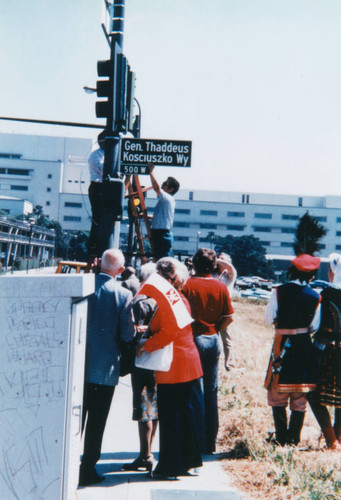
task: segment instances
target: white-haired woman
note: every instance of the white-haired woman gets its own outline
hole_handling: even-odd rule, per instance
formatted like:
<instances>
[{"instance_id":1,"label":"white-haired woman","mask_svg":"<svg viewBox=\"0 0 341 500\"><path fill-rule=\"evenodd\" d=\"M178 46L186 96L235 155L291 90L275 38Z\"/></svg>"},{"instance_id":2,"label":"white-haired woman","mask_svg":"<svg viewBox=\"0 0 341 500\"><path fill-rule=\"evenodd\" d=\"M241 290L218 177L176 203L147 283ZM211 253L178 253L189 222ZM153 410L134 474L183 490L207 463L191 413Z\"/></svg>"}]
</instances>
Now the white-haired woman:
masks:
<instances>
[{"instance_id":1,"label":"white-haired woman","mask_svg":"<svg viewBox=\"0 0 341 500\"><path fill-rule=\"evenodd\" d=\"M314 337L314 345L317 347L319 355L319 375L318 379L317 390L311 393L308 398L312 410L320 426L329 449L341 451L341 255L333 252L329 257L330 264L329 275L330 286L324 289L321 293L322 300L321 307L321 321L320 326ZM335 408L334 426L327 406Z\"/></svg>"},{"instance_id":2,"label":"white-haired woman","mask_svg":"<svg viewBox=\"0 0 341 500\"><path fill-rule=\"evenodd\" d=\"M190 324L179 330L170 319L169 311L160 298L157 311L150 325L151 336L140 349L149 352L159 349L173 342L173 361L168 372L155 371L157 394L160 437L159 461L151 477L155 479L167 479L188 474L189 470L202 465L199 437L195 431L195 419L191 401L194 384L202 375L202 371L199 354L194 343L192 331ZM188 277L188 272L185 265L170 257L164 257L157 262L156 266L157 272L179 292ZM183 301L188 311L190 310L188 302L180 293L179 300Z\"/></svg>"}]
</instances>

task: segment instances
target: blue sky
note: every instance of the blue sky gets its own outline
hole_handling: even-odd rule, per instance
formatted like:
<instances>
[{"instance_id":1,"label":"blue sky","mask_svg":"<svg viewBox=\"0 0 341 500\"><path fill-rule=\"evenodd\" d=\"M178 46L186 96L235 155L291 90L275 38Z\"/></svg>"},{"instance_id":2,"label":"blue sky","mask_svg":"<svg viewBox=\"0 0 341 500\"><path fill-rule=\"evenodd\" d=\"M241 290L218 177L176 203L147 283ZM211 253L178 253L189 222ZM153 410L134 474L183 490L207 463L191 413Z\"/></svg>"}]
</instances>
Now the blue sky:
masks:
<instances>
[{"instance_id":1,"label":"blue sky","mask_svg":"<svg viewBox=\"0 0 341 500\"><path fill-rule=\"evenodd\" d=\"M340 100L341 78L339 59L341 43L341 3L337 0L179 0L126 0L124 52L137 76L136 96L142 106L142 137L193 141L192 169L157 168L157 176L175 175L185 188L323 195L339 195L341 182L341 127ZM42 119L99 123L94 111L96 96L84 94L83 85L95 86L97 60L109 57L109 49L101 28L102 0L30 0L12 0L2 3L0 13L0 54L1 74L0 115ZM97 134L94 130L59 128L0 121L0 132L31 133L95 138Z\"/></svg>"}]
</instances>

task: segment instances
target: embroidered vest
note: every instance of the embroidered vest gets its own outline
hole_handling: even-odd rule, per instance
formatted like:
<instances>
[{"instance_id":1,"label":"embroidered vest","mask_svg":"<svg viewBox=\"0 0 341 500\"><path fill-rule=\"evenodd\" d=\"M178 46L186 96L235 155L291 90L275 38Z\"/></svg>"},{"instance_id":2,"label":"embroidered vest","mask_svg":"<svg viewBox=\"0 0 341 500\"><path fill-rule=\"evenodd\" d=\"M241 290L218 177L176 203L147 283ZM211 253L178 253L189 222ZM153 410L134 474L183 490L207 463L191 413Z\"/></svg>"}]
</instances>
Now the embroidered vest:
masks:
<instances>
[{"instance_id":1,"label":"embroidered vest","mask_svg":"<svg viewBox=\"0 0 341 500\"><path fill-rule=\"evenodd\" d=\"M320 295L307 285L299 285L295 283L287 283L277 288L277 292L278 308L276 322L276 327L293 329L298 328L307 328L311 323L320 300Z\"/></svg>"}]
</instances>

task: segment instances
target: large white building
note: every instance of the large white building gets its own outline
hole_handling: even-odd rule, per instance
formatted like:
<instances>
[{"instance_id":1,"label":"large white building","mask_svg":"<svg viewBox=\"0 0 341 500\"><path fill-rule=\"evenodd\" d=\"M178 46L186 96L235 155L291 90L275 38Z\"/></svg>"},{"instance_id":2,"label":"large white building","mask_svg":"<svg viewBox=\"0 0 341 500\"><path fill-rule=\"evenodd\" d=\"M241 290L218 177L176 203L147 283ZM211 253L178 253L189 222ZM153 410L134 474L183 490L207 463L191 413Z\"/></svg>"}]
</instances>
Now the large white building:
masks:
<instances>
[{"instance_id":1,"label":"large white building","mask_svg":"<svg viewBox=\"0 0 341 500\"><path fill-rule=\"evenodd\" d=\"M303 196L247 193L215 191L195 191L182 190L177 196L175 223L174 228L175 250L190 254L194 252L198 245L211 245L211 237L215 235L219 236L234 235L232 236L253 235L258 238L266 249L268 254L281 255L293 255L292 245L298 220L307 211L324 225L327 230L327 235L321 242L321 255L326 256L333 251L341 251L341 197L311 197Z\"/></svg>"},{"instance_id":2,"label":"large white building","mask_svg":"<svg viewBox=\"0 0 341 500\"><path fill-rule=\"evenodd\" d=\"M65 230L89 229L91 218L91 210L87 194L89 181L87 158L92 148L92 140L86 139L10 134L0 134L0 197L6 196L29 201L35 205L41 205L45 214L51 218L59 221ZM9 215L17 215L10 211Z\"/></svg>"},{"instance_id":3,"label":"large white building","mask_svg":"<svg viewBox=\"0 0 341 500\"><path fill-rule=\"evenodd\" d=\"M209 246L214 245L213 235L224 236L229 234L234 236L253 235L259 238L269 254L280 255L292 255L292 242L298 219L307 211L321 222L327 230L327 235L322 241L321 255L326 256L333 251L341 251L341 196L312 196L242 193L223 191L193 191L182 189L176 196L176 208L174 228L174 252L184 255L192 255L199 246ZM10 210L8 199L26 200L34 205L42 205L45 214L60 222L64 230L90 230L91 212L87 193L89 181L87 158L92 149L92 140L84 139L11 134L0 134L0 210L6 198L6 211ZM156 198L152 191L147 192L147 205L151 214L156 203ZM121 226L122 239L128 234L127 206L123 213L126 217ZM149 177L141 176L143 184L150 185ZM22 205L13 203L13 208Z\"/></svg>"}]
</instances>

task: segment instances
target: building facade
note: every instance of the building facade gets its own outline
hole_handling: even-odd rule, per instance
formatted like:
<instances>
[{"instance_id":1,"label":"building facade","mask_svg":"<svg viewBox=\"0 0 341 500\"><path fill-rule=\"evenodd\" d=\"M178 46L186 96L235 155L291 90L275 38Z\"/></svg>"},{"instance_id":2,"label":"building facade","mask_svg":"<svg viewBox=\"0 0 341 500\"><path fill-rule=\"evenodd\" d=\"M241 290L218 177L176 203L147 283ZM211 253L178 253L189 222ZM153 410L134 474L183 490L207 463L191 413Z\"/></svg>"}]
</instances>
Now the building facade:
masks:
<instances>
[{"instance_id":1,"label":"building facade","mask_svg":"<svg viewBox=\"0 0 341 500\"><path fill-rule=\"evenodd\" d=\"M197 191L181 190L176 196L176 204L174 228L174 253L180 253L184 255L193 255L199 246L214 247L215 236L223 236L230 235L234 236L253 235L259 239L269 255L293 256L293 242L297 224L299 220L307 211L319 221L327 229L327 234L321 241L321 255L326 257L332 252L341 252L341 197L328 196L322 197L228 192L208 191ZM151 214L157 200L148 191L147 205ZM122 230L124 234L126 224L123 224Z\"/></svg>"},{"instance_id":2,"label":"building facade","mask_svg":"<svg viewBox=\"0 0 341 500\"><path fill-rule=\"evenodd\" d=\"M5 196L29 201L34 205L41 205L45 214L52 219L59 221L65 230L89 230L91 219L91 210L87 194L89 181L87 158L92 148L92 141L88 139L69 138L14 134L0 134L0 198ZM9 213L11 217L17 213Z\"/></svg>"},{"instance_id":3,"label":"building facade","mask_svg":"<svg viewBox=\"0 0 341 500\"><path fill-rule=\"evenodd\" d=\"M0 263L3 268L13 267L18 258L37 259L40 263L48 260L54 257L55 245L55 231L28 222L10 218L6 216L0 216Z\"/></svg>"},{"instance_id":4,"label":"building facade","mask_svg":"<svg viewBox=\"0 0 341 500\"><path fill-rule=\"evenodd\" d=\"M292 244L298 219L308 211L324 225L327 230L327 235L321 242L321 256L326 257L333 251L341 252L341 196L310 196L191 190L182 189L176 195L176 207L173 233L174 234L174 254L193 255L200 246L214 246L214 236L239 236L252 234L260 240L269 255L289 256L293 254ZM88 198L89 177L87 159L93 147L91 139L83 139L10 134L0 134L0 210L2 197L14 197L18 200L26 200L34 205L42 205L45 214L59 221L64 230L90 230L91 210ZM121 242L126 241L129 227L127 205L124 209L124 219L121 225ZM153 191L146 192L146 200L148 211L152 214L157 200ZM141 176L149 186L149 177Z\"/></svg>"}]
</instances>

